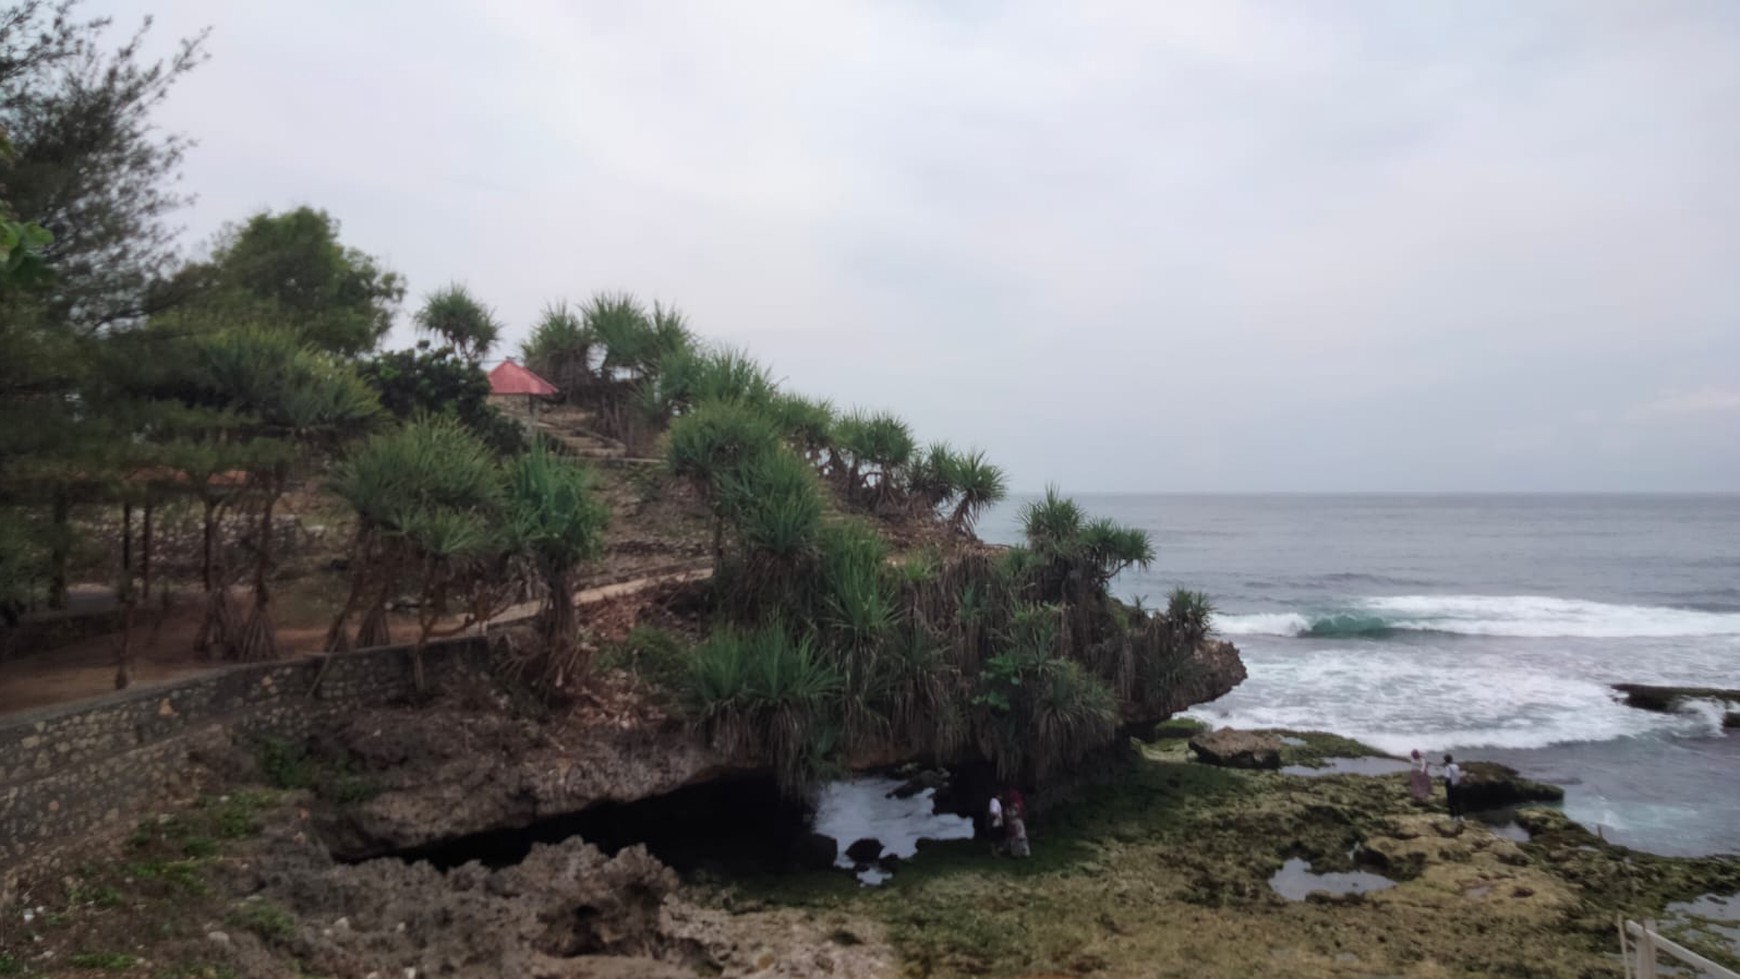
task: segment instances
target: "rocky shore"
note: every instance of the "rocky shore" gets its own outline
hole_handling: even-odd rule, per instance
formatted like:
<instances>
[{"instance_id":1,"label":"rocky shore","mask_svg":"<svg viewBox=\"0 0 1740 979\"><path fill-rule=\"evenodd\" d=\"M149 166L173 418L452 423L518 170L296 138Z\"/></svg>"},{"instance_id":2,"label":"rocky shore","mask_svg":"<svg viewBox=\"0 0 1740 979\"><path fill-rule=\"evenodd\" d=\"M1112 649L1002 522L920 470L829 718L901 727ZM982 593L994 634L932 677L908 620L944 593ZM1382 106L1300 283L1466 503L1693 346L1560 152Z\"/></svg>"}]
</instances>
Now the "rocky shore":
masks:
<instances>
[{"instance_id":1,"label":"rocky shore","mask_svg":"<svg viewBox=\"0 0 1740 979\"><path fill-rule=\"evenodd\" d=\"M1423 807L1408 796L1405 774L1339 775L1333 760L1355 744L1312 732L1232 732L1215 739L1172 725L1035 819L1032 860L996 860L974 841L927 844L880 888L865 888L845 872L731 868L730 842L681 877L642 845L598 846L578 836L529 846L509 861L431 862L406 851L451 828L523 822L597 792L657 792L716 770L705 753L683 754L643 732L575 719L567 726L426 709L411 716L382 711L324 736L362 763L333 767L331 754L231 757L231 784L191 808L145 821L120 855L23 895L25 907L49 908L3 936L9 974L57 974L66 963L107 961L148 974L193 976L418 975L543 977L1100 975L1299 976L1490 974L1616 976L1614 916L1671 920L1675 903L1740 891L1740 858L1668 859L1611 846L1549 808L1521 808L1507 827L1447 820L1438 799ZM1219 767L1191 748L1235 735L1250 743L1282 745L1288 770ZM1497 804L1551 798L1557 790L1474 760L1467 766ZM590 782L548 778L558 746L587 758ZM1738 959L1689 920L1682 935L1713 956ZM409 788L440 772L427 793Z\"/></svg>"}]
</instances>

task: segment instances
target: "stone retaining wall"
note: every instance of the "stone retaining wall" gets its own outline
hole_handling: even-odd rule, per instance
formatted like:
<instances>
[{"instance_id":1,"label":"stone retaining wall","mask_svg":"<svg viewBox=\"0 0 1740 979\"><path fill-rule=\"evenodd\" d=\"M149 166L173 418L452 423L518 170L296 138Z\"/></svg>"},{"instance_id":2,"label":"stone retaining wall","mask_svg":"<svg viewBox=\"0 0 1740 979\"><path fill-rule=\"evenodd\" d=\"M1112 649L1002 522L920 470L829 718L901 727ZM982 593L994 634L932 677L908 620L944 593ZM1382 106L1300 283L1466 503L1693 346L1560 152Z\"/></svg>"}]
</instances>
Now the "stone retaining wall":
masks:
<instances>
[{"instance_id":1,"label":"stone retaining wall","mask_svg":"<svg viewBox=\"0 0 1740 979\"><path fill-rule=\"evenodd\" d=\"M353 710L404 700L413 692L409 646L395 646L287 661L235 666L182 681L135 688L102 699L20 713L0 721L0 872L52 870L65 855L87 847L94 839L128 831L142 815L198 789L203 773L195 761L200 752L224 748L238 734L296 738ZM425 671L431 686L485 665L487 639L472 636L432 644L425 655Z\"/></svg>"}]
</instances>

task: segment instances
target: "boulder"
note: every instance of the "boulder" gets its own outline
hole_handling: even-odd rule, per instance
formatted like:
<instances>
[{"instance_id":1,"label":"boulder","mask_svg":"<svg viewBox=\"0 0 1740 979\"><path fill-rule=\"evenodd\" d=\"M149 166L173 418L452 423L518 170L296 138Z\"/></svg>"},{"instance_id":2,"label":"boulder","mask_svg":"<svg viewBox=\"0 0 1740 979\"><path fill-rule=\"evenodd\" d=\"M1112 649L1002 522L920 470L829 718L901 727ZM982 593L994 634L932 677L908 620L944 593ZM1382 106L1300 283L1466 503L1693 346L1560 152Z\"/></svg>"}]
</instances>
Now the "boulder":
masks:
<instances>
[{"instance_id":1,"label":"boulder","mask_svg":"<svg viewBox=\"0 0 1740 979\"><path fill-rule=\"evenodd\" d=\"M1461 789L1463 806L1469 810L1486 810L1537 802L1556 802L1564 800L1564 791L1560 787L1523 778L1513 769L1497 763L1475 761L1462 764L1463 778Z\"/></svg>"},{"instance_id":2,"label":"boulder","mask_svg":"<svg viewBox=\"0 0 1740 979\"><path fill-rule=\"evenodd\" d=\"M869 864L875 862L883 850L883 846L880 841L873 838L862 838L849 845L846 850L846 855L857 864Z\"/></svg>"},{"instance_id":3,"label":"boulder","mask_svg":"<svg viewBox=\"0 0 1740 979\"><path fill-rule=\"evenodd\" d=\"M1279 737L1269 734L1236 730L1231 728L1222 728L1216 731L1199 733L1190 739L1189 746L1201 762L1223 767L1249 769L1280 769L1281 755L1284 745Z\"/></svg>"}]
</instances>

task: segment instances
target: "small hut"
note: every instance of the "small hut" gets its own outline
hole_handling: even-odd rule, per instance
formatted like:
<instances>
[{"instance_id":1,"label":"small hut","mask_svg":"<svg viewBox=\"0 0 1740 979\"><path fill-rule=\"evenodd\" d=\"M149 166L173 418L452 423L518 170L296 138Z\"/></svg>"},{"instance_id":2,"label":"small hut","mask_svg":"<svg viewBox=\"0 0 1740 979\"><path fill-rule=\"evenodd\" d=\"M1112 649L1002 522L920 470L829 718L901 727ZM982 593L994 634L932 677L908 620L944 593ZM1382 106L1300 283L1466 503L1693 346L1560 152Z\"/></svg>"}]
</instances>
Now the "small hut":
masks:
<instances>
[{"instance_id":1,"label":"small hut","mask_svg":"<svg viewBox=\"0 0 1740 979\"><path fill-rule=\"evenodd\" d=\"M507 359L489 372L490 400L515 413L519 412L519 398L524 398L526 423L529 434L536 436L536 405L539 398L551 398L559 393L558 388L534 372L511 359Z\"/></svg>"}]
</instances>

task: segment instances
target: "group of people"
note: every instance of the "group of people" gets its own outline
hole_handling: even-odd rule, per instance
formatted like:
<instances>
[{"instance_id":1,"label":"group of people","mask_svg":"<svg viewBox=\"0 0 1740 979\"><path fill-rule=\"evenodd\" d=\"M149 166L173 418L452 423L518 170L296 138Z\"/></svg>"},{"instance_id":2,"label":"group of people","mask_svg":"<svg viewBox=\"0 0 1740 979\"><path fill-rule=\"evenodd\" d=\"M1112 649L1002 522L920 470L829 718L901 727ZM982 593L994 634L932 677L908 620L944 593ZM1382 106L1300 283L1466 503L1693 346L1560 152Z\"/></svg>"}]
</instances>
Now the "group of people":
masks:
<instances>
[{"instance_id":1,"label":"group of people","mask_svg":"<svg viewBox=\"0 0 1740 979\"><path fill-rule=\"evenodd\" d=\"M1441 772L1445 785L1446 799L1449 815L1459 821L1463 818L1463 802L1461 794L1462 771L1451 754L1444 754ZM1419 750L1412 750L1411 790L1415 800L1424 803L1430 800L1432 775L1430 764Z\"/></svg>"},{"instance_id":2,"label":"group of people","mask_svg":"<svg viewBox=\"0 0 1740 979\"><path fill-rule=\"evenodd\" d=\"M1026 810L1024 798L1018 789L1010 787L992 795L987 808L987 824L993 839L993 853L1022 858L1030 856L1030 850L1025 823Z\"/></svg>"}]
</instances>

